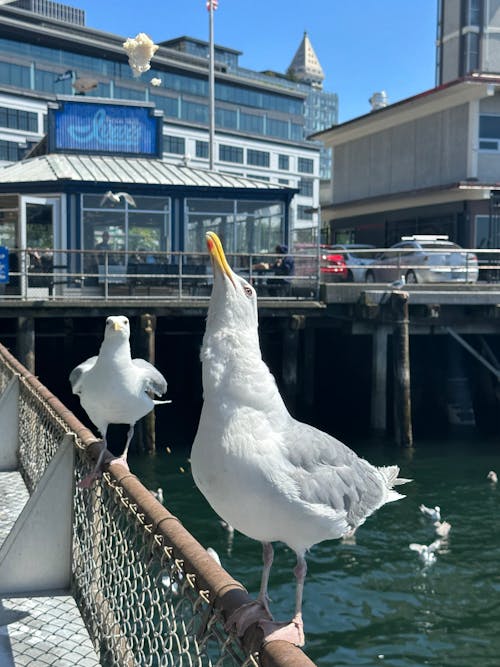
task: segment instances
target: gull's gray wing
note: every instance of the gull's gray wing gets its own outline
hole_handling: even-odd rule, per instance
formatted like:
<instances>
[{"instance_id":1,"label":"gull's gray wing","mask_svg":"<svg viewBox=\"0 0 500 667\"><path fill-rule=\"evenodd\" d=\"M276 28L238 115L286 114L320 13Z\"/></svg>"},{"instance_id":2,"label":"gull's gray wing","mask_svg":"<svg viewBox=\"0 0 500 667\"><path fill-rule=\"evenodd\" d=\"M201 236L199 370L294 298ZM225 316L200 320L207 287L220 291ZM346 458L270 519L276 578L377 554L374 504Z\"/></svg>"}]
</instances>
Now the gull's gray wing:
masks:
<instances>
[{"instance_id":1,"label":"gull's gray wing","mask_svg":"<svg viewBox=\"0 0 500 667\"><path fill-rule=\"evenodd\" d=\"M298 487L298 493L302 499L314 505L325 506L338 511L347 512L347 521L353 528L359 525L371 514L387 500L387 488L382 477L377 468L358 456L351 449L335 438L307 424L293 420L287 432L287 457L293 468L288 472Z\"/></svg>"},{"instance_id":2,"label":"gull's gray wing","mask_svg":"<svg viewBox=\"0 0 500 667\"><path fill-rule=\"evenodd\" d=\"M143 359L138 358L132 360L133 365L142 371L146 383L145 390L154 392L154 395L161 396L167 392L167 382L163 375L150 363Z\"/></svg>"},{"instance_id":3,"label":"gull's gray wing","mask_svg":"<svg viewBox=\"0 0 500 667\"><path fill-rule=\"evenodd\" d=\"M81 392L81 383L84 376L91 368L93 368L99 356L95 356L88 359L80 364L72 370L69 376L69 381L71 385L73 393L79 395Z\"/></svg>"}]
</instances>

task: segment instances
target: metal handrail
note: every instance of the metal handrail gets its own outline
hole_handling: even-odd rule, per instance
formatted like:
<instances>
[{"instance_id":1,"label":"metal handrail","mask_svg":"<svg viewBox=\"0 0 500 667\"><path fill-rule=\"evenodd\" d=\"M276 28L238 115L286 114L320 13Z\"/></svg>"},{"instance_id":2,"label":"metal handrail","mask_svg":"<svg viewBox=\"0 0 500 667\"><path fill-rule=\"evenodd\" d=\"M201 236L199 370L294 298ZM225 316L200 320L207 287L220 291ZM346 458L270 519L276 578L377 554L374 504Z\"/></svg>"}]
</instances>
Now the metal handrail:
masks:
<instances>
[{"instance_id":1,"label":"metal handrail","mask_svg":"<svg viewBox=\"0 0 500 667\"><path fill-rule=\"evenodd\" d=\"M73 592L94 645L107 665L144 664L144 650L154 652L151 664L175 664L161 654L169 647L188 655L186 664L207 665L214 664L273 667L314 667L314 663L297 647L281 641L262 644L262 631L254 625L249 628L241 640L223 626L233 611L252 600L243 586L213 560L199 543L182 525L181 521L158 502L137 477L117 466L109 466L112 456L108 454L105 460L105 473L102 481L89 494L80 489L75 490L73 513ZM0 396L12 376L17 376L22 387L20 402L29 405L31 435L34 447L44 440L42 431L48 423L55 432L52 438L56 447L62 433L74 434L77 451L75 466L75 483L87 473L101 450L102 444L48 389L0 344ZM134 606L131 620L131 610L124 610L123 587L133 566L130 556L135 553L142 556L136 572L138 583L130 582L129 596L140 595L140 603ZM158 574L168 570L179 586L178 602L172 596L172 590L162 592ZM115 576L123 598L114 599L109 576ZM28 484L31 493L48 462L48 458ZM19 458L29 458L30 444L25 442ZM189 613L189 619L181 617L169 626L171 615ZM116 572L123 555L126 571ZM174 638L165 635L165 623L171 628ZM119 549L116 562L107 560ZM30 469L30 461L19 461L26 469ZM83 548L82 535L87 539L88 551ZM118 535L111 532L111 527L122 530ZM167 620L161 618L161 610L165 610ZM33 424L34 416L38 418L39 424ZM108 538L109 544L100 546Z\"/></svg>"},{"instance_id":2,"label":"metal handrail","mask_svg":"<svg viewBox=\"0 0 500 667\"><path fill-rule=\"evenodd\" d=\"M2 289L2 296L8 299L28 301L46 298L52 300L105 300L125 298L133 300L153 299L158 300L209 300L213 277L208 252L194 252L166 251L161 252L131 251L59 250L52 253L52 260L35 266L29 257L42 257L45 251L35 248L10 250L12 268L9 273L9 283ZM234 270L255 284L259 297L265 298L275 296L265 289L267 279L254 266L263 259L272 263L281 255L270 253L227 253L228 261ZM293 275L294 292L283 290L277 296L285 298L317 298L319 291L319 278L316 267L312 271L308 268L303 274ZM284 287L292 281L288 276L272 275L273 281Z\"/></svg>"}]
</instances>

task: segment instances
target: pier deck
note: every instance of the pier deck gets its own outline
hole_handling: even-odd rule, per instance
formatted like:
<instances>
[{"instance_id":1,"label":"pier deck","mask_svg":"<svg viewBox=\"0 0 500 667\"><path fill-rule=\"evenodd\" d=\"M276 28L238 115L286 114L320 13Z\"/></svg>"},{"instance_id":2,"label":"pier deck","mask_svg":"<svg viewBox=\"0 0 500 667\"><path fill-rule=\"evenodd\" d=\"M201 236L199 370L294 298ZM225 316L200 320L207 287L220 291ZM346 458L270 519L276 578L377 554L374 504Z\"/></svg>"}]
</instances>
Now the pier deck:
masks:
<instances>
[{"instance_id":1,"label":"pier deck","mask_svg":"<svg viewBox=\"0 0 500 667\"><path fill-rule=\"evenodd\" d=\"M35 665L61 667L96 667L99 662L75 601L68 591L57 591L39 592L20 596L0 595L0 666L5 667L31 667ZM0 549L13 530L29 499L29 493L20 473L16 471L1 471L0 476Z\"/></svg>"}]
</instances>

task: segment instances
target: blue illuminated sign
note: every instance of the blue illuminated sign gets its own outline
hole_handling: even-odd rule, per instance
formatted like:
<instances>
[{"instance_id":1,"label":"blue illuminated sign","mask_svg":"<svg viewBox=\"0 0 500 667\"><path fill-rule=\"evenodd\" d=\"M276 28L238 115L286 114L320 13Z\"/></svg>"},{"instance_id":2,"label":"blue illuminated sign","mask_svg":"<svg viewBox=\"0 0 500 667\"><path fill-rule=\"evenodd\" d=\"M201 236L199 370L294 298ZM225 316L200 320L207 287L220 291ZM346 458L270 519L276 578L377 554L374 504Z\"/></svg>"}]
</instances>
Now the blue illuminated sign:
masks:
<instances>
[{"instance_id":1,"label":"blue illuminated sign","mask_svg":"<svg viewBox=\"0 0 500 667\"><path fill-rule=\"evenodd\" d=\"M0 246L0 283L9 283L9 253L8 249L4 246Z\"/></svg>"},{"instance_id":2,"label":"blue illuminated sign","mask_svg":"<svg viewBox=\"0 0 500 667\"><path fill-rule=\"evenodd\" d=\"M50 109L49 152L71 152L101 154L113 154L138 156L161 157L162 117L154 114L154 110L150 107L130 106L114 104L64 101L58 109Z\"/></svg>"}]
</instances>

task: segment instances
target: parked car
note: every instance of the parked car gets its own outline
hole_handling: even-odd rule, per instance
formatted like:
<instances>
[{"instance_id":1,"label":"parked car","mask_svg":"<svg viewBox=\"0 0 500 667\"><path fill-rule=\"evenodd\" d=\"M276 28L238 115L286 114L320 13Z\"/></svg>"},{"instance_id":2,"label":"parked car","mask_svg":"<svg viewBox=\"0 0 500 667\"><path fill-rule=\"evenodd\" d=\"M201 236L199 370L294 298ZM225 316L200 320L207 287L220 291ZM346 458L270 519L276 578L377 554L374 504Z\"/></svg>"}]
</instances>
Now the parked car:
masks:
<instances>
[{"instance_id":1,"label":"parked car","mask_svg":"<svg viewBox=\"0 0 500 667\"><path fill-rule=\"evenodd\" d=\"M368 244L354 244L336 244L331 247L331 251L338 251L344 259L346 264L347 272L345 279L349 282L365 282L366 278L367 267L373 262L378 253L375 250L375 246Z\"/></svg>"},{"instance_id":2,"label":"parked car","mask_svg":"<svg viewBox=\"0 0 500 667\"><path fill-rule=\"evenodd\" d=\"M449 241L448 236L421 235L403 236L401 241L379 255L374 261L366 273L366 282L388 282L397 280L404 277L406 283L438 282L476 282L478 278L478 262L475 254L462 248L454 242Z\"/></svg>"},{"instance_id":3,"label":"parked car","mask_svg":"<svg viewBox=\"0 0 500 667\"><path fill-rule=\"evenodd\" d=\"M348 276L348 271L345 258L342 254L334 250L332 246L325 245L321 245L319 249L319 260L320 282L333 282L346 281ZM317 275L318 265L318 246L314 244L308 244L304 243L295 245L295 276L303 277Z\"/></svg>"}]
</instances>

